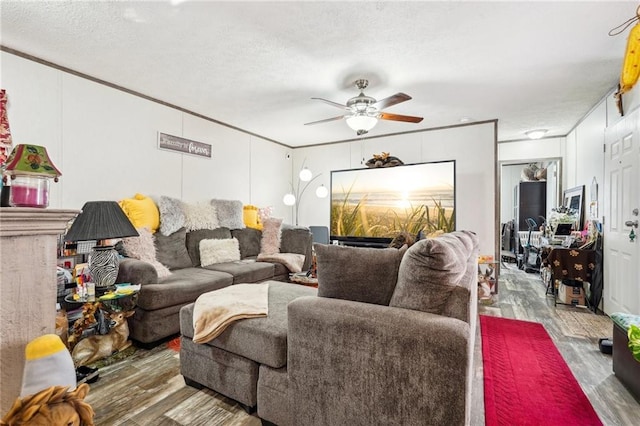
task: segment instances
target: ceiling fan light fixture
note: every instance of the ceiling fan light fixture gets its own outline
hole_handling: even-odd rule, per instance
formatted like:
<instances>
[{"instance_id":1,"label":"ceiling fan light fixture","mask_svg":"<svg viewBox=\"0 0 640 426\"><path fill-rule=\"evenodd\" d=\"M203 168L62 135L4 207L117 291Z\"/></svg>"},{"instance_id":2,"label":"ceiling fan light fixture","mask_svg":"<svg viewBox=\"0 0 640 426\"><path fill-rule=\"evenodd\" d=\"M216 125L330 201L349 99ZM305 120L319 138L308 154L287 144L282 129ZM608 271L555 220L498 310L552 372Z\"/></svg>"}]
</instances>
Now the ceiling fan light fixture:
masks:
<instances>
[{"instance_id":1,"label":"ceiling fan light fixture","mask_svg":"<svg viewBox=\"0 0 640 426\"><path fill-rule=\"evenodd\" d=\"M532 130L525 132L526 136L533 140L542 138L548 131L547 129L534 129L536 130Z\"/></svg>"},{"instance_id":2,"label":"ceiling fan light fixture","mask_svg":"<svg viewBox=\"0 0 640 426\"><path fill-rule=\"evenodd\" d=\"M347 125L353 130L357 132L362 131L367 132L373 128L377 123L377 117L364 114L357 114L351 116L346 119Z\"/></svg>"}]
</instances>

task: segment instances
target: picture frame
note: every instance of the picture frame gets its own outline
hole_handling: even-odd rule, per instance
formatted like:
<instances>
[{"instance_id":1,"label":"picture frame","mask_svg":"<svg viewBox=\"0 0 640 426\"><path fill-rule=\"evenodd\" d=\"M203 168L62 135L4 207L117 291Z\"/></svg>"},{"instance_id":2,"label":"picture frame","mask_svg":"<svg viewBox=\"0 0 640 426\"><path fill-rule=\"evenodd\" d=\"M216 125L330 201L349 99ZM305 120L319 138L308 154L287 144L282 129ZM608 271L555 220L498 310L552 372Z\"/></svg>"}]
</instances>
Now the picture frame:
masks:
<instances>
[{"instance_id":1,"label":"picture frame","mask_svg":"<svg viewBox=\"0 0 640 426\"><path fill-rule=\"evenodd\" d=\"M584 185L583 185L572 188L563 191L563 206L571 208L577 211L577 215L578 219L576 224L577 228L576 230L582 230L584 223L583 219L584 205Z\"/></svg>"}]
</instances>

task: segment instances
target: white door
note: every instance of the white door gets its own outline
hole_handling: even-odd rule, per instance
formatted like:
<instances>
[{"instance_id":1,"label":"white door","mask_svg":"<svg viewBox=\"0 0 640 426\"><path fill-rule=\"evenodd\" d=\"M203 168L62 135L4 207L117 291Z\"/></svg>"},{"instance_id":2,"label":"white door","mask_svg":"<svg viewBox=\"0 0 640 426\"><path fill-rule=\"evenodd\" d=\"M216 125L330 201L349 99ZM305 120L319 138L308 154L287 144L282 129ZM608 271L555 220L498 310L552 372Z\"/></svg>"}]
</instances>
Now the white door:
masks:
<instances>
[{"instance_id":1,"label":"white door","mask_svg":"<svg viewBox=\"0 0 640 426\"><path fill-rule=\"evenodd\" d=\"M606 150L605 155L604 224L604 269L603 310L608 314L615 312L625 312L640 315L640 241L638 237L631 241L630 234L632 229L636 236L639 231L637 224L640 219L639 213L640 205L640 114L638 109L605 131Z\"/></svg>"}]
</instances>

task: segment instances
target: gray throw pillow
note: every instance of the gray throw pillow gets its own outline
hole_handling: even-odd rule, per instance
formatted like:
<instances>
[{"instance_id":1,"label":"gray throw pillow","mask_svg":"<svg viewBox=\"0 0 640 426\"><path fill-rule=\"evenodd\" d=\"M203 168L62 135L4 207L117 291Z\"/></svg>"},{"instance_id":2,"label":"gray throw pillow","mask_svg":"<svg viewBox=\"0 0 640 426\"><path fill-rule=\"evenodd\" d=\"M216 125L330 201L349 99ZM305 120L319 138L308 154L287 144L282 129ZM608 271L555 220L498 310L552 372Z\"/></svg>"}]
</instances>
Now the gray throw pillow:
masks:
<instances>
[{"instance_id":1,"label":"gray throw pillow","mask_svg":"<svg viewBox=\"0 0 640 426\"><path fill-rule=\"evenodd\" d=\"M249 227L245 228L231 230L231 235L239 241L240 251L242 259L257 256L260 252L262 233L261 231Z\"/></svg>"},{"instance_id":2,"label":"gray throw pillow","mask_svg":"<svg viewBox=\"0 0 640 426\"><path fill-rule=\"evenodd\" d=\"M311 246L313 238L311 233L307 227L293 227L283 223L281 231L281 235L280 252L285 253L298 253L308 255L307 251Z\"/></svg>"},{"instance_id":3,"label":"gray throw pillow","mask_svg":"<svg viewBox=\"0 0 640 426\"><path fill-rule=\"evenodd\" d=\"M161 196L157 203L160 214L160 231L163 235L168 236L185 226L185 215L182 206L182 202L177 199L164 196Z\"/></svg>"},{"instance_id":4,"label":"gray throw pillow","mask_svg":"<svg viewBox=\"0 0 640 426\"><path fill-rule=\"evenodd\" d=\"M194 267L200 266L201 262L200 255L200 241L207 239L228 239L232 238L230 230L227 228L221 227L223 228L211 229L202 229L188 232L186 235L186 246L188 254Z\"/></svg>"},{"instance_id":5,"label":"gray throw pillow","mask_svg":"<svg viewBox=\"0 0 640 426\"><path fill-rule=\"evenodd\" d=\"M217 211L217 216L220 227L226 227L230 229L240 229L245 227L243 216L243 205L241 201L237 200L226 200L214 199L210 201Z\"/></svg>"},{"instance_id":6,"label":"gray throw pillow","mask_svg":"<svg viewBox=\"0 0 640 426\"><path fill-rule=\"evenodd\" d=\"M471 231L457 231L434 238L430 238L418 241L408 249L400 265L397 284L389 305L402 308L422 311L441 315L451 292L459 285L468 287L467 281L475 278L475 268L472 272L473 276L469 275L468 267L471 257L476 263L477 253L477 236Z\"/></svg>"},{"instance_id":7,"label":"gray throw pillow","mask_svg":"<svg viewBox=\"0 0 640 426\"><path fill-rule=\"evenodd\" d=\"M155 237L156 255L157 260L166 266L171 270L187 268L193 266L186 248L186 228L182 228L169 236L165 236L160 233L156 233Z\"/></svg>"},{"instance_id":8,"label":"gray throw pillow","mask_svg":"<svg viewBox=\"0 0 640 426\"><path fill-rule=\"evenodd\" d=\"M384 249L351 247L316 244L315 248L317 263L318 285L318 296L343 299L381 305L388 305L396 285L399 265L406 247L400 249L388 248Z\"/></svg>"}]
</instances>

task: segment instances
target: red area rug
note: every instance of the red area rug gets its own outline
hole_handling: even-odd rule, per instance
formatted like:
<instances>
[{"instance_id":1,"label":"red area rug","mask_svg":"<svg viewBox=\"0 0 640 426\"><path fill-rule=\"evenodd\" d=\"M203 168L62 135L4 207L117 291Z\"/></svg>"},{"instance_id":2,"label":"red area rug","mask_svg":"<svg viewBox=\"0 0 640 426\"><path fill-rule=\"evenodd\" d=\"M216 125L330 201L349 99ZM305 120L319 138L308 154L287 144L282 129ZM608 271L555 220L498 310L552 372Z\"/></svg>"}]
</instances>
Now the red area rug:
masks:
<instances>
[{"instance_id":1,"label":"red area rug","mask_svg":"<svg viewBox=\"0 0 640 426\"><path fill-rule=\"evenodd\" d=\"M487 426L498 425L540 425L551 426L555 425L572 426L602 425L601 421L550 337L542 325L538 323L480 315L484 376L485 420Z\"/></svg>"}]
</instances>

